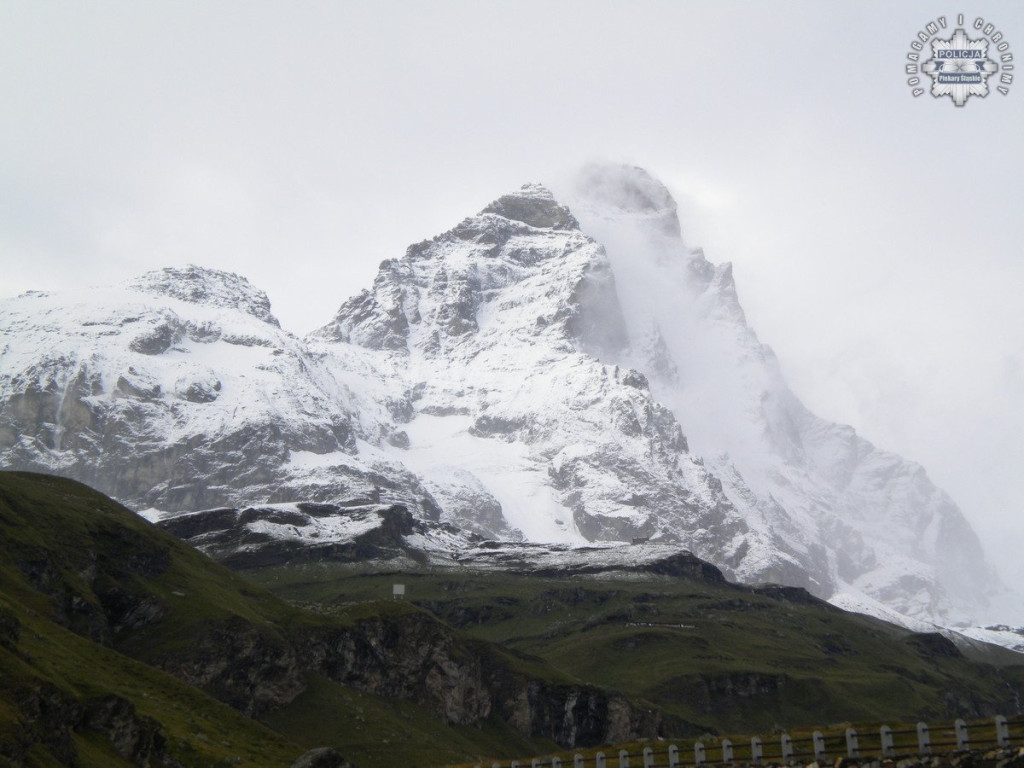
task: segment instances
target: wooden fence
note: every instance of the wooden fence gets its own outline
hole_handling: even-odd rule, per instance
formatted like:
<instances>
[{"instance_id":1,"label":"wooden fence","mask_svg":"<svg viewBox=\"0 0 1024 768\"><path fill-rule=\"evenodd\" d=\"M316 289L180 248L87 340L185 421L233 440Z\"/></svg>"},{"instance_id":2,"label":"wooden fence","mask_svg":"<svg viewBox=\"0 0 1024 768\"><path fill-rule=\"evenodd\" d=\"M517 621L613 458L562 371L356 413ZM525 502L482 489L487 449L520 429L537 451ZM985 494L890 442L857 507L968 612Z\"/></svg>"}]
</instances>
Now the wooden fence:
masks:
<instances>
[{"instance_id":1,"label":"wooden fence","mask_svg":"<svg viewBox=\"0 0 1024 768\"><path fill-rule=\"evenodd\" d=\"M921 722L914 727L891 728L885 724L876 730L848 728L843 732L831 732L828 737L819 729L806 736L794 738L784 732L776 739L763 739L757 736L736 742L726 737L713 744L695 741L691 751L682 752L676 744L642 747L631 752L625 749L597 753L587 757L578 753L571 757L555 756L477 765L473 768L696 768L709 765L731 765L794 764L844 757L855 758L894 758L898 755L926 755L990 747L1008 747L1015 743L1024 743L1024 721L1015 720L1021 732L1011 737L1010 721L1004 716L970 724L959 718L954 723L934 726Z\"/></svg>"}]
</instances>

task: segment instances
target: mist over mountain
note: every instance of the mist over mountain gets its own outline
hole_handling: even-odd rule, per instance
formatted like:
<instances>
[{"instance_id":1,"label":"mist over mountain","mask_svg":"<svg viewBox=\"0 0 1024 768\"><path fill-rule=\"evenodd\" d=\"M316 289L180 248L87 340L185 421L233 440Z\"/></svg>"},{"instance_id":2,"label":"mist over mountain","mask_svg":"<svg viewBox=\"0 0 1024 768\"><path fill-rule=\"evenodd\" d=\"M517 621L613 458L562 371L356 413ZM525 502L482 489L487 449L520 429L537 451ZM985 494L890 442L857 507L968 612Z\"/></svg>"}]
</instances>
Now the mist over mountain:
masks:
<instances>
[{"instance_id":1,"label":"mist over mountain","mask_svg":"<svg viewBox=\"0 0 1024 768\"><path fill-rule=\"evenodd\" d=\"M156 271L121 286L55 294L32 293L0 303L0 463L6 468L44 470L75 477L155 517L216 507L305 503L405 505L416 519L485 538L551 543L626 542L639 538L688 549L739 580L799 585L844 607L947 625L990 620L1008 609L989 600L1003 589L986 562L975 534L952 500L930 482L924 469L810 413L787 386L776 358L746 323L729 264L715 265L685 242L671 194L645 170L624 166L591 166L563 188L529 184L381 266L372 287L346 301L328 323L302 340L279 327L265 294L240 276L197 267ZM304 539L295 526L252 520L262 535ZM316 527L317 544L353 535L341 523Z\"/></svg>"}]
</instances>

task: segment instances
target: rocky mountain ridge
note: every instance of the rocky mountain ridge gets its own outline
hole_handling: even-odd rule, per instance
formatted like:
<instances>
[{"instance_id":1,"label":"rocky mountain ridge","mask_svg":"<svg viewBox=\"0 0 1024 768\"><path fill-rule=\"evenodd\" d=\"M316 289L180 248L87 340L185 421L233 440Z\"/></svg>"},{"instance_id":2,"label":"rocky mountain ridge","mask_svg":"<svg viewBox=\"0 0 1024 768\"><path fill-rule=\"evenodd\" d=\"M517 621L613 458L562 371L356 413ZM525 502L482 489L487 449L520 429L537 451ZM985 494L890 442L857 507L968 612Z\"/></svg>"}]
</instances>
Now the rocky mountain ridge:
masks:
<instances>
[{"instance_id":1,"label":"rocky mountain ridge","mask_svg":"<svg viewBox=\"0 0 1024 768\"><path fill-rule=\"evenodd\" d=\"M983 598L999 588L970 527L952 501L932 485L921 467L872 447L850 428L827 423L809 413L787 387L774 356L746 324L729 265L714 266L682 240L674 201L663 186L639 168L591 167L559 200L545 186L527 185L431 240L411 246L404 257L383 262L372 288L345 302L330 322L303 341L279 328L265 295L239 276L198 268L158 271L116 288L57 295L29 294L0 303L0 462L4 467L53 471L85 481L157 517L200 509L285 504L400 505L423 524L444 525L488 539L581 545L643 538L691 551L745 582L770 581L799 586L844 605L948 624L966 622L987 609Z\"/></svg>"}]
</instances>

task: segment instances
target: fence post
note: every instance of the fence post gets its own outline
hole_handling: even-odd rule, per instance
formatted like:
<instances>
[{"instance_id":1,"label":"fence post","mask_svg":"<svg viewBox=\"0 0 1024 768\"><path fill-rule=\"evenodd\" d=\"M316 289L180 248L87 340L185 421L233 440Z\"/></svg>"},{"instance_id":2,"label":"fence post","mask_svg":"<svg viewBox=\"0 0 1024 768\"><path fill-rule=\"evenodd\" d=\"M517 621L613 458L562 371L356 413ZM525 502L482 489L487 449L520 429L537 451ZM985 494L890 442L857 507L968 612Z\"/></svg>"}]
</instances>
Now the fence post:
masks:
<instances>
[{"instance_id":1,"label":"fence post","mask_svg":"<svg viewBox=\"0 0 1024 768\"><path fill-rule=\"evenodd\" d=\"M595 768L606 768L606 761L605 756L603 752L598 752L595 757Z\"/></svg>"},{"instance_id":2,"label":"fence post","mask_svg":"<svg viewBox=\"0 0 1024 768\"><path fill-rule=\"evenodd\" d=\"M851 728L847 728L845 733L847 748L847 757L855 758L859 756L859 746L858 737L855 729Z\"/></svg>"},{"instance_id":3,"label":"fence post","mask_svg":"<svg viewBox=\"0 0 1024 768\"><path fill-rule=\"evenodd\" d=\"M998 747L1007 747L1010 745L1009 734L1009 729L1007 720L1005 716L1000 715L995 717L996 738Z\"/></svg>"},{"instance_id":4,"label":"fence post","mask_svg":"<svg viewBox=\"0 0 1024 768\"><path fill-rule=\"evenodd\" d=\"M750 742L751 746L751 762L756 765L760 764L763 756L762 740L758 737L752 737Z\"/></svg>"},{"instance_id":5,"label":"fence post","mask_svg":"<svg viewBox=\"0 0 1024 768\"><path fill-rule=\"evenodd\" d=\"M957 742L957 751L965 751L969 749L969 737L966 722L960 718L955 721L955 726Z\"/></svg>"},{"instance_id":6,"label":"fence post","mask_svg":"<svg viewBox=\"0 0 1024 768\"><path fill-rule=\"evenodd\" d=\"M825 740L823 734L819 731L814 731L812 735L813 748L815 761L819 761L824 760L826 754L825 745Z\"/></svg>"},{"instance_id":7,"label":"fence post","mask_svg":"<svg viewBox=\"0 0 1024 768\"><path fill-rule=\"evenodd\" d=\"M698 741L694 743L694 754L696 767L704 764L706 760L706 752L705 747L702 742Z\"/></svg>"},{"instance_id":8,"label":"fence post","mask_svg":"<svg viewBox=\"0 0 1024 768\"><path fill-rule=\"evenodd\" d=\"M793 759L794 749L793 751L792 739L788 733L783 733L781 737L781 756L782 762L787 763Z\"/></svg>"},{"instance_id":9,"label":"fence post","mask_svg":"<svg viewBox=\"0 0 1024 768\"><path fill-rule=\"evenodd\" d=\"M574 754L574 768L584 768L584 757L579 754Z\"/></svg>"},{"instance_id":10,"label":"fence post","mask_svg":"<svg viewBox=\"0 0 1024 768\"><path fill-rule=\"evenodd\" d=\"M562 768L562 760L558 757L552 757L551 764L551 768Z\"/></svg>"},{"instance_id":11,"label":"fence post","mask_svg":"<svg viewBox=\"0 0 1024 768\"><path fill-rule=\"evenodd\" d=\"M625 749L621 749L619 753L619 768L629 768L629 753Z\"/></svg>"},{"instance_id":12,"label":"fence post","mask_svg":"<svg viewBox=\"0 0 1024 768\"><path fill-rule=\"evenodd\" d=\"M514 760L510 763L510 768L520 768L519 763L518 761Z\"/></svg>"},{"instance_id":13,"label":"fence post","mask_svg":"<svg viewBox=\"0 0 1024 768\"><path fill-rule=\"evenodd\" d=\"M922 721L917 724L919 754L924 755L931 754L931 740L928 725Z\"/></svg>"},{"instance_id":14,"label":"fence post","mask_svg":"<svg viewBox=\"0 0 1024 768\"><path fill-rule=\"evenodd\" d=\"M541 768L541 764L539 759L535 758L531 760L531 768Z\"/></svg>"},{"instance_id":15,"label":"fence post","mask_svg":"<svg viewBox=\"0 0 1024 768\"><path fill-rule=\"evenodd\" d=\"M678 747L675 745L670 745L668 749L668 768L679 768L679 758Z\"/></svg>"},{"instance_id":16,"label":"fence post","mask_svg":"<svg viewBox=\"0 0 1024 768\"><path fill-rule=\"evenodd\" d=\"M883 758L891 758L895 757L895 751L892 730L889 726L883 725L880 729L880 738Z\"/></svg>"},{"instance_id":17,"label":"fence post","mask_svg":"<svg viewBox=\"0 0 1024 768\"><path fill-rule=\"evenodd\" d=\"M643 768L654 768L654 758L653 749L649 746L644 748L643 753Z\"/></svg>"},{"instance_id":18,"label":"fence post","mask_svg":"<svg viewBox=\"0 0 1024 768\"><path fill-rule=\"evenodd\" d=\"M722 758L722 762L726 764L732 764L733 760L733 748L731 740L727 739L723 739L721 743Z\"/></svg>"}]
</instances>

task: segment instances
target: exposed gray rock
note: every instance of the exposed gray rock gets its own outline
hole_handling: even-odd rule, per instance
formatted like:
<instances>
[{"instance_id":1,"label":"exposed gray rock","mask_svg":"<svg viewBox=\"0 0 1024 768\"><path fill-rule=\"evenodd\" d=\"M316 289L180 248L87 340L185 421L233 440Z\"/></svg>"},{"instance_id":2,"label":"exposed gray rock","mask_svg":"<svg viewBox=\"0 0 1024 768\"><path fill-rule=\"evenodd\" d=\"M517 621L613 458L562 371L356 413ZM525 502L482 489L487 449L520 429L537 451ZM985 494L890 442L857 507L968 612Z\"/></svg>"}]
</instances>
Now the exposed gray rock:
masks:
<instances>
[{"instance_id":1,"label":"exposed gray rock","mask_svg":"<svg viewBox=\"0 0 1024 768\"><path fill-rule=\"evenodd\" d=\"M270 710L290 702L305 689L304 666L294 647L282 633L256 627L240 616L224 621L208 624L184 647L146 660L187 683L195 686L249 716L257 717Z\"/></svg>"},{"instance_id":2,"label":"exposed gray rock","mask_svg":"<svg viewBox=\"0 0 1024 768\"><path fill-rule=\"evenodd\" d=\"M78 749L74 740L75 734L90 731L101 734L120 757L134 765L179 765L169 754L161 726L155 719L138 714L131 702L113 694L91 699L81 699L47 681L20 687L9 692L23 718L14 728L13 738L0 740L0 757L9 759L13 765L20 765L30 754L39 755L33 747L40 745L62 765L78 765Z\"/></svg>"},{"instance_id":3,"label":"exposed gray rock","mask_svg":"<svg viewBox=\"0 0 1024 768\"><path fill-rule=\"evenodd\" d=\"M130 350L145 355L158 355L168 351L171 347L179 342L184 336L184 328L174 317L166 317L163 321L147 329L133 338L129 345Z\"/></svg>"},{"instance_id":4,"label":"exposed gray rock","mask_svg":"<svg viewBox=\"0 0 1024 768\"><path fill-rule=\"evenodd\" d=\"M578 229L578 223L568 208L558 204L548 189L539 184L526 184L517 193L503 196L483 209L482 214L494 214L506 219L523 222L533 227L560 229Z\"/></svg>"},{"instance_id":5,"label":"exposed gray rock","mask_svg":"<svg viewBox=\"0 0 1024 768\"><path fill-rule=\"evenodd\" d=\"M269 300L265 292L256 288L244 277L232 273L191 265L182 269L168 268L148 273L132 281L129 285L135 290L159 296L166 296L193 304L238 309L260 320L275 326L280 325L271 313ZM199 331L200 337L206 334Z\"/></svg>"},{"instance_id":6,"label":"exposed gray rock","mask_svg":"<svg viewBox=\"0 0 1024 768\"><path fill-rule=\"evenodd\" d=\"M204 375L179 378L175 384L175 393L179 398L194 403L208 403L216 400L222 387L222 383L211 372Z\"/></svg>"},{"instance_id":7,"label":"exposed gray rock","mask_svg":"<svg viewBox=\"0 0 1024 768\"><path fill-rule=\"evenodd\" d=\"M367 500L365 504L340 505L304 503L279 507L222 508L170 517L160 521L159 526L200 549L210 556L235 569L257 568L295 562L327 561L348 562L375 560L385 561L407 555L411 550L403 539L425 524L416 522L406 507L375 504Z\"/></svg>"}]
</instances>

